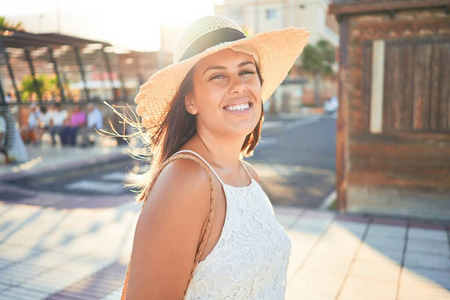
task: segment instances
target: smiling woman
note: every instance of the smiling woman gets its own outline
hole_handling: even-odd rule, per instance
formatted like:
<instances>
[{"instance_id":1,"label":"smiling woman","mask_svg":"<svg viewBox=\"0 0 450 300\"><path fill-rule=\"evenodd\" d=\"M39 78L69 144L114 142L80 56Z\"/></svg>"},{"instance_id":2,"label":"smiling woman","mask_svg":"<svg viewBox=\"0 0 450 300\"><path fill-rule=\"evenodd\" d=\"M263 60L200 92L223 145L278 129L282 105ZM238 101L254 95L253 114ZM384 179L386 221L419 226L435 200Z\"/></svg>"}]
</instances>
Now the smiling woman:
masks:
<instances>
[{"instance_id":1,"label":"smiling woman","mask_svg":"<svg viewBox=\"0 0 450 300\"><path fill-rule=\"evenodd\" d=\"M286 275L291 246L289 238L275 218L271 203L259 184L258 175L251 165L243 161L241 157L250 156L258 143L263 119L263 104L282 81L307 42L308 33L303 29L288 28L259 34L247 38L236 23L224 17L210 16L196 21L186 29L179 39L174 53L174 64L153 75L141 88L135 99L138 114L142 121L143 140L148 142L152 155L150 172L145 173L138 200L145 203L137 224L132 253L123 292L122 299L283 299L286 287Z\"/></svg>"}]
</instances>

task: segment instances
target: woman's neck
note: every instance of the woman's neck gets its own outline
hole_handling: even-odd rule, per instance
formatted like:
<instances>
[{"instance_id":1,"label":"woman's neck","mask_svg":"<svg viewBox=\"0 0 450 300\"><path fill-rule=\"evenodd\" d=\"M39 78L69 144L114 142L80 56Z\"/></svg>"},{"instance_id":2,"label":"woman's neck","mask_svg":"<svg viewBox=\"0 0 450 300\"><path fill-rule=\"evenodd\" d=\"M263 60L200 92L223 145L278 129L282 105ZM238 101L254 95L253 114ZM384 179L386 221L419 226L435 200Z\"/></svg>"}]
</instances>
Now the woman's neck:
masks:
<instances>
[{"instance_id":1,"label":"woman's neck","mask_svg":"<svg viewBox=\"0 0 450 300\"><path fill-rule=\"evenodd\" d=\"M211 164L221 169L226 172L234 172L240 168L239 156L240 156L242 145L246 137L240 138L234 138L220 136L211 134L208 132L197 132L194 136L182 149L191 149L197 152L201 155Z\"/></svg>"}]
</instances>

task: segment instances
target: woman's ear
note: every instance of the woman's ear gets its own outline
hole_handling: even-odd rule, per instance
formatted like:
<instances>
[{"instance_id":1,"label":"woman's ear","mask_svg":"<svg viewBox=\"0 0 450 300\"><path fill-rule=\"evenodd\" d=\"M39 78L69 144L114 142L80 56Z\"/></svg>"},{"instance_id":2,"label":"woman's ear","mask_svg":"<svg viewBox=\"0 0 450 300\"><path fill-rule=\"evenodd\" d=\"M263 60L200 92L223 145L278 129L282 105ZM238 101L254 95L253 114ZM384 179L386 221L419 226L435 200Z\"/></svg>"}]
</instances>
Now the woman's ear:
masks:
<instances>
[{"instance_id":1,"label":"woman's ear","mask_svg":"<svg viewBox=\"0 0 450 300\"><path fill-rule=\"evenodd\" d=\"M195 105L194 97L191 92L189 94L185 96L185 107L188 112L192 115L196 115L198 112L198 111Z\"/></svg>"}]
</instances>

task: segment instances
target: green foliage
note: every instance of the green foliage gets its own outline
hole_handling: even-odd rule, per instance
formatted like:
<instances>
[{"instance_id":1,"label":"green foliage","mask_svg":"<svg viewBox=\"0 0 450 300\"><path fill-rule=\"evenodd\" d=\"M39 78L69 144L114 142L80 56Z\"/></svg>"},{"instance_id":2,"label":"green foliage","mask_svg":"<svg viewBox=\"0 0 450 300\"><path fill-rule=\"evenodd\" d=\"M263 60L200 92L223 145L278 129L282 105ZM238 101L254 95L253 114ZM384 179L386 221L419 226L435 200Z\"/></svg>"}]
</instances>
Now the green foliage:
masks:
<instances>
[{"instance_id":1,"label":"green foliage","mask_svg":"<svg viewBox=\"0 0 450 300\"><path fill-rule=\"evenodd\" d=\"M36 88L32 76L28 75L24 76L21 82L22 90L22 100L24 101L28 100L32 98L33 94L38 95L37 91L39 90L41 96L47 92L51 93L51 94L55 92L57 88L57 81L55 76L50 76L46 74L37 74L35 77L36 79L38 90Z\"/></svg>"},{"instance_id":2,"label":"green foliage","mask_svg":"<svg viewBox=\"0 0 450 300\"><path fill-rule=\"evenodd\" d=\"M327 41L323 40L319 40L315 45L306 45L303 51L302 58L302 69L314 75L330 75L334 73L332 67L335 61L335 50L333 46Z\"/></svg>"},{"instance_id":3,"label":"green foliage","mask_svg":"<svg viewBox=\"0 0 450 300\"><path fill-rule=\"evenodd\" d=\"M7 21L5 17L1 16L0 17L0 29L7 30L14 30L23 31L24 29L24 28L21 22L14 24L11 23Z\"/></svg>"}]
</instances>

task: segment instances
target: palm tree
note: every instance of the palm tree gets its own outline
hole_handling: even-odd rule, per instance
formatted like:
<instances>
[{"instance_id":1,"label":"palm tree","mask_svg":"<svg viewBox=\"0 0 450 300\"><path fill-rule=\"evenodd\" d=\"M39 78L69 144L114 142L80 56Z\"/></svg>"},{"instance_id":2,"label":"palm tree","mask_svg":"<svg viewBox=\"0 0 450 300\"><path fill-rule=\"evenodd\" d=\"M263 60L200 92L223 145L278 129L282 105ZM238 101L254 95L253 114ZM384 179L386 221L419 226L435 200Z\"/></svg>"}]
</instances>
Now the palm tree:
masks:
<instances>
[{"instance_id":1,"label":"palm tree","mask_svg":"<svg viewBox=\"0 0 450 300\"><path fill-rule=\"evenodd\" d=\"M7 21L5 17L0 16L0 30L9 30L24 31L24 28L21 22L14 24L11 23Z\"/></svg>"},{"instance_id":2,"label":"palm tree","mask_svg":"<svg viewBox=\"0 0 450 300\"><path fill-rule=\"evenodd\" d=\"M314 46L310 45L306 45L303 51L302 58L302 67L304 71L311 73L314 77L315 103L316 107L320 106L320 87L321 77L325 75L330 75L334 74L332 66L335 62L335 50L333 46L327 41L323 40L319 40Z\"/></svg>"}]
</instances>

